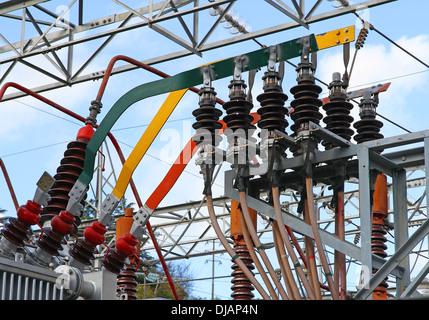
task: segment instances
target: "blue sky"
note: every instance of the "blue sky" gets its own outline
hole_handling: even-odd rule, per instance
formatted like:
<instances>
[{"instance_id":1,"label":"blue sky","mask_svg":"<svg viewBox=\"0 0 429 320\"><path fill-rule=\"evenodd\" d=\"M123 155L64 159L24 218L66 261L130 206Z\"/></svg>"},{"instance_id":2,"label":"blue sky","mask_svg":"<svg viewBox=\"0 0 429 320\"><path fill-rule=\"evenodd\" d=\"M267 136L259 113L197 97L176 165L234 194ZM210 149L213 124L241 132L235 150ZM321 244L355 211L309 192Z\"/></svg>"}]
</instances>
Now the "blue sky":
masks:
<instances>
[{"instance_id":1,"label":"blue sky","mask_svg":"<svg viewBox=\"0 0 429 320\"><path fill-rule=\"evenodd\" d=\"M36 182L44 171L54 174L68 142L74 139L81 124L31 98L23 98L16 101L1 103L0 113L2 123L0 130L0 156L6 165L20 205L33 197ZM427 121L428 113L426 106L429 96L427 88L429 77L428 69L388 42L375 32L370 31L365 45L358 54L350 85L353 89L389 81L393 82L387 93L381 94L378 112L412 131L428 129ZM198 101L195 94L188 92L164 128L133 175L144 202L168 170L176 155L178 144L183 146L192 134L191 125L194 121L191 113L197 106ZM401 0L361 12L375 27L424 61L429 63L429 31L424 25L429 7L429 2L422 0ZM112 56L123 54L138 60L144 60L181 49L148 28L131 31L125 36L118 36L97 58L87 72L104 70ZM112 132L119 142L126 157L145 130L144 124L148 124L166 96L159 96L136 104L129 108L115 125ZM209 62L259 49L254 41L247 42L203 53L202 57L192 56L156 65L155 67L172 75ZM95 97L101 81L96 81L44 93L43 95L83 116L87 116L90 103ZM240 0L233 7L233 11L248 22L256 30L282 23L287 19L263 1L247 1ZM154 80L159 78L140 69L111 77L103 100L104 108L98 118L100 122L108 108L124 93L142 83ZM202 181L198 173L198 169L192 160L184 174L161 204L163 206L201 199ZM312 33L317 34L357 23L355 15L350 14L310 25L310 30L301 27L257 39L263 44L270 45ZM325 82L330 82L332 72L344 71L341 48L333 48L319 52L317 76ZM47 81L45 77L30 72L21 65L10 76L10 80L31 88ZM196 279L211 275L211 265L205 261L212 259L208 256L191 262L191 269ZM14 216L15 210L4 180L0 177L0 208L7 210L6 215ZM86 9L86 19L89 20L123 10L112 2L104 6L97 6L97 10ZM83 62L102 41L97 41L77 46L75 52L77 59ZM216 257L216 276L224 276L231 273L229 258L225 255ZM229 279L216 280L216 295L226 299L229 295ZM295 70L288 65L283 86L290 99L289 88L295 84ZM219 98L227 100L229 79L214 83ZM209 298L211 283L200 281L195 283L195 293ZM385 122L382 134L389 136L406 133L397 127ZM219 40L230 36L229 31L220 26L211 38ZM6 36L14 37L17 30L10 25L1 25L0 30ZM61 5L67 5L68 1L54 1L46 6L54 11ZM215 195L223 195L222 181L220 177L214 188ZM123 2L137 8L146 5L148 1ZM119 160L113 155L113 162L118 174L120 170ZM172 21L163 25L172 30L179 30ZM261 91L261 85L255 83L254 96ZM180 133L180 139L172 143L176 133ZM324 1L323 6L330 7L330 2ZM131 194L127 193L126 197L134 202ZM211 251L212 244L205 246ZM1 66L0 73L7 68ZM207 15L206 19L216 19ZM327 92L325 87L322 95Z\"/></svg>"}]
</instances>

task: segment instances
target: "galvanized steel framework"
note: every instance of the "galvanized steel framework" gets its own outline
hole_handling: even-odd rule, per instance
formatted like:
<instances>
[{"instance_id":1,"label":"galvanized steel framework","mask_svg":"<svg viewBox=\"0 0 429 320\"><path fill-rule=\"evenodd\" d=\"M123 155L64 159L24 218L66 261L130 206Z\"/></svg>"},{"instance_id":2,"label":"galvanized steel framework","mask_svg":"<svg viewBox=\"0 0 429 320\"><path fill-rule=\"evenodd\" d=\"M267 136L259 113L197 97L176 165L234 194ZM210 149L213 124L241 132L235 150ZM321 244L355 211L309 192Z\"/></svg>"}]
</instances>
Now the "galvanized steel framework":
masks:
<instances>
[{"instance_id":1,"label":"galvanized steel framework","mask_svg":"<svg viewBox=\"0 0 429 320\"><path fill-rule=\"evenodd\" d=\"M314 2L290 0L291 4L287 5L282 1L260 1L257 6L264 6L264 9L278 10L285 14L285 21L291 21L264 29L246 32L218 41L210 41L210 37L228 12L233 6L236 0L218 0L203 4L200 0L149 1L149 6L138 8L131 8L122 1L110 0L117 5L120 13L85 21L86 0L72 0L66 5L57 1L6 1L0 10L0 19L4 21L21 21L21 32L9 38L0 34L4 44L0 47L0 65L2 69L1 85L5 82L17 63L23 64L51 78L51 82L40 87L30 88L37 93L102 78L104 74L102 69L98 72L85 73L85 71L114 37L124 35L127 31L147 27L184 48L184 50L150 58L141 62L150 65L195 54L200 55L206 51L222 47L290 29L303 26L308 28L310 24L352 12L361 6L369 8L394 1L395 0L377 0L363 1L345 8L334 9L327 12L317 12L322 0ZM77 65L73 50L74 46L97 39L103 39L103 42L83 64ZM207 30L201 26L200 12L218 6L223 6L225 10L218 16L214 17L212 26ZM178 20L188 38L183 38L157 24L168 20ZM44 66L45 60L38 65L28 61L33 57L43 55L58 72L48 72ZM67 13L75 8L78 12L76 21L69 21L64 19ZM113 69L112 74L124 72L135 69L131 64ZM62 12L54 12L45 8L43 3L61 5ZM22 92L5 95L3 101L22 96ZM25 38L26 30L37 32L37 37ZM189 15L193 16L191 25L181 18ZM35 14L43 13L43 20L34 18ZM59 56L60 52L64 53L63 60Z\"/></svg>"},{"instance_id":2,"label":"galvanized steel framework","mask_svg":"<svg viewBox=\"0 0 429 320\"><path fill-rule=\"evenodd\" d=\"M160 1L141 8L131 8L121 1L111 0L125 12L88 21L84 20L85 0L72 0L61 14L45 9L43 3L52 1L6 1L0 7L1 19L21 20L21 39L8 38L0 34L4 44L0 49L0 64L3 72L0 84L7 82L17 63L21 63L51 78L51 83L31 89L36 92L42 92L101 78L104 71L85 74L85 70L113 38L134 29L148 27L184 48L184 50L161 56L152 57L142 62L150 65L194 54L199 55L206 51L300 26L308 27L309 24L354 11L359 4L370 7L387 3L393 0L367 1L344 8L318 13L321 0L312 2L290 0L289 6L282 1L267 0L259 4L282 12L291 22L257 31L245 32L220 41L210 42L210 36L236 1L222 0L202 4L197 0ZM360 247L352 241L341 242L328 231L322 231L322 238L327 246L345 253L350 258L349 262L358 262L365 266L374 266L380 269L367 285L357 292L355 298L367 298L377 284L389 274L396 280L397 297L410 296L427 274L427 252L414 249L428 233L428 224L424 211L427 194L425 166L425 158L429 157L429 132L424 131L324 152L317 155L320 162L341 157L355 157L360 179L347 182L353 187L346 194L346 216L352 227L346 231L348 236L355 237L360 234ZM163 236L159 237L166 261L213 254L213 252L199 252L197 245L216 238L207 235L211 227L203 201L156 209L151 226ZM392 218L394 226L394 251L385 262L371 253L371 219L369 193L361 190L369 190L369 171L375 168L391 177ZM222 219L225 235L229 229L229 199L239 200L230 186L234 172L227 172L225 176L225 198L218 198L215 203L219 210L217 218ZM285 195L289 197L285 205L284 218L299 235L311 235L308 227L294 214L297 203L293 190L286 190ZM95 39L105 40L82 65L76 65L72 47ZM225 9L214 21L210 29L202 33L200 29L199 13L222 4ZM178 19L188 38L184 39L156 24L171 19ZM424 259L425 266L411 283L409 256L415 253L418 259ZM28 61L31 57L43 55L60 73L54 74ZM100 169L95 193L99 198L114 175L114 167L108 177ZM255 206L265 219L273 218L271 207L262 201L249 198L249 203ZM385 149L406 145L401 152L378 155L372 151L376 149ZM77 21L66 21L63 15L72 8L78 8ZM317 200L320 209L324 210L329 195L323 194L325 190L323 186ZM202 225L194 239L188 241L183 237L197 224ZM26 39L23 34L26 28L33 28L38 32L38 36ZM128 65L114 68L112 74L133 70L135 66ZM424 191L417 201L411 201L408 191L415 197L414 186L418 192L424 187ZM319 222L322 229L330 226L330 219L321 217ZM37 11L46 14L46 20L35 19L32 13ZM266 225L258 230L261 234L271 231L268 219ZM23 93L5 95L4 100L19 98ZM192 25L188 25L181 17L192 14ZM154 247L148 241L142 245L142 250L150 250ZM285 167L298 165L302 159L295 158ZM57 53L61 50L68 51L63 61ZM424 147L408 148L413 143L421 143Z\"/></svg>"}]
</instances>

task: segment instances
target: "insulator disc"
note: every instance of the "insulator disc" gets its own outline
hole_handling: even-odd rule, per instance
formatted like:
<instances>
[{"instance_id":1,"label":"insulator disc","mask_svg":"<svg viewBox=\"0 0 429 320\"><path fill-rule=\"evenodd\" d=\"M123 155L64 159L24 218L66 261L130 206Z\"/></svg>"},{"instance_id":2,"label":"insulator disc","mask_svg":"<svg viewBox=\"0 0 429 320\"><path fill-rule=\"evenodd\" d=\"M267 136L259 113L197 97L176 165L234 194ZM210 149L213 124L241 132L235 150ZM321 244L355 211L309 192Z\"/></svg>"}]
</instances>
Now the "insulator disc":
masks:
<instances>
[{"instance_id":1,"label":"insulator disc","mask_svg":"<svg viewBox=\"0 0 429 320\"><path fill-rule=\"evenodd\" d=\"M322 101L318 97L321 91L322 91L321 87L311 83L301 83L291 88L290 92L294 95L294 99L290 104L293 109L293 111L290 116L294 123L291 127L291 130L296 134L299 130L302 127L310 121L318 125L323 116L319 111L319 109L322 105Z\"/></svg>"},{"instance_id":2,"label":"insulator disc","mask_svg":"<svg viewBox=\"0 0 429 320\"><path fill-rule=\"evenodd\" d=\"M335 99L337 100L332 100L324 105L323 104L323 108L326 112L326 116L322 121L327 125L326 129L332 132L346 140L350 141L355 131L350 128L353 122L354 118L350 115L350 111L353 107L353 105L343 99ZM332 147L331 143L323 141L325 142L321 143L327 148L331 148Z\"/></svg>"},{"instance_id":3,"label":"insulator disc","mask_svg":"<svg viewBox=\"0 0 429 320\"><path fill-rule=\"evenodd\" d=\"M368 116L368 118L364 118L354 123L354 126L359 134L355 135L354 140L359 143L383 138L383 135L379 133L381 128L383 127L383 123L381 121L377 120L373 117L369 118Z\"/></svg>"},{"instance_id":4,"label":"insulator disc","mask_svg":"<svg viewBox=\"0 0 429 320\"><path fill-rule=\"evenodd\" d=\"M256 97L259 102L260 102L260 106L256 112L261 116L258 122L258 127L262 129L271 130L278 130L284 132L288 125L288 122L285 118L288 113L288 109L283 105L287 99L287 95L282 92L273 90L262 93Z\"/></svg>"}]
</instances>

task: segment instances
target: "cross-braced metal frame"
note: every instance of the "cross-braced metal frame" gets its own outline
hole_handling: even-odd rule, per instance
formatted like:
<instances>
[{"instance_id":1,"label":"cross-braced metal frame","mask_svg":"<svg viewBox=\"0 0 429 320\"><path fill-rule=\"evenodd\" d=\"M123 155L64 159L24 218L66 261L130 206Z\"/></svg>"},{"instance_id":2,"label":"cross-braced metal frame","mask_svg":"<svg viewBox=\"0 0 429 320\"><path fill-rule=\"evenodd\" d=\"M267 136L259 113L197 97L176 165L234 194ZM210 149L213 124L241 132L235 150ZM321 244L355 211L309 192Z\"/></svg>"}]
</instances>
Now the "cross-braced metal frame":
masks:
<instances>
[{"instance_id":1,"label":"cross-braced metal frame","mask_svg":"<svg viewBox=\"0 0 429 320\"><path fill-rule=\"evenodd\" d=\"M215 1L183 0L150 1L147 7L133 8L124 1L115 0L103 1L69 0L71 1L53 1L6 1L0 8L0 21L16 26L12 34L0 32L0 63L1 71L0 84L6 83L19 63L48 77L47 83L31 89L35 92L42 92L102 78L104 74L103 70L89 72L94 61L115 37L123 35L130 31L140 28L149 28L178 46L173 47L180 50L157 56L150 56L141 62L151 65L191 55L200 56L206 51L261 37L301 26L308 28L310 24L353 12L358 8L365 7L369 8L390 2L395 0L373 0L365 1L343 8L330 7L328 11L321 11L320 6L322 1L291 0L289 5L282 1L260 1L252 5L279 12L285 15L285 23L258 30L248 30L245 26L229 25L229 27L238 28L229 38L211 41L213 33L224 21L228 22L228 13L237 0L219 0ZM88 43L102 38L102 43L97 45L92 54L83 62L77 61L74 50L79 44ZM106 6L106 2L113 3L118 7L118 13L100 17L93 17L94 12L87 12L89 6L93 7L97 1L99 6ZM112 75L136 69L134 65L126 65L112 69ZM165 21L172 21L178 25L174 32L161 25ZM22 92L5 95L3 101L23 96ZM36 61L32 58L40 56L45 57ZM208 15L212 19L207 19L209 9L214 16ZM207 30L206 23L212 23Z\"/></svg>"},{"instance_id":2,"label":"cross-braced metal frame","mask_svg":"<svg viewBox=\"0 0 429 320\"><path fill-rule=\"evenodd\" d=\"M101 78L105 72L89 72L92 63L114 38L129 31L147 27L179 46L181 50L158 56L147 57L141 62L150 65L192 55L200 56L207 51L297 27L308 28L310 24L355 11L358 6L372 7L393 1L389 0L377 0L365 1L346 7L319 12L322 1L296 1L264 0L257 4L285 14L286 23L259 30L244 29L226 39L210 41L214 32L227 17L236 0L223 0L204 2L200 0L150 1L148 6L133 9L123 1L114 0L108 1L117 5L119 13L85 20L86 0L75 0L60 4L56 1L7 1L0 4L0 19L20 24L20 31L11 35L0 33L0 37L3 43L0 47L1 84L6 83L18 64L22 64L48 77L49 83L31 89L38 93ZM327 151L316 154L316 162L322 163L331 159L354 157L353 167L358 178L347 181L352 187L346 194L346 219L351 223L346 233L356 241L340 241L328 230L332 220L320 217L321 236L326 246L342 252L348 256L350 261L370 268L374 266L379 269L376 274L367 278L355 295L356 299L366 299L381 280L389 276L396 281L397 298L411 296L425 277L429 269L427 249L417 248L424 240L429 230L427 216L424 212L428 191L426 186L425 159L429 157L429 131L423 131ZM202 201L180 204L155 210L152 228L158 233L159 244L167 261L214 254L198 251L198 245L214 239L203 199ZM392 207L390 211L394 235L392 239L393 250L385 260L371 253L371 240L370 175L373 170L384 172L391 180L390 186ZM292 190L287 190L284 195L284 219L298 235L312 236L310 229L294 211L298 203ZM231 187L234 172L228 171L225 176L225 197L215 200L218 218L222 220L223 231L228 237L230 199L238 200L238 196ZM271 232L269 219L274 219L271 206L262 200L249 197L248 204L257 209L266 223L258 230L260 234ZM77 64L73 47L98 39L104 40L83 63ZM326 186L322 185L316 201L321 212L329 212L328 195L324 194ZM410 258L412 254L425 260L415 279L410 279L411 265ZM110 177L104 179L102 170L98 170L100 175L94 195L100 198ZM208 29L201 26L201 15L209 10L214 11L212 24ZM172 32L160 24L165 21L174 21L180 25L181 32ZM136 69L132 64L113 68L112 75ZM288 159L284 169L299 166L303 159L297 158ZM5 96L3 100L19 98L24 93L13 93ZM142 250L152 250L153 246L149 240L142 244ZM40 66L30 59L38 56L45 57ZM403 147L400 152L386 153L387 148ZM404 145L423 144L419 147L404 149ZM42 66L47 60L54 71ZM34 34L28 38L25 32L31 29ZM382 156L374 151L385 149ZM192 231L193 239L184 237ZM75 9L76 15L69 15Z\"/></svg>"}]
</instances>

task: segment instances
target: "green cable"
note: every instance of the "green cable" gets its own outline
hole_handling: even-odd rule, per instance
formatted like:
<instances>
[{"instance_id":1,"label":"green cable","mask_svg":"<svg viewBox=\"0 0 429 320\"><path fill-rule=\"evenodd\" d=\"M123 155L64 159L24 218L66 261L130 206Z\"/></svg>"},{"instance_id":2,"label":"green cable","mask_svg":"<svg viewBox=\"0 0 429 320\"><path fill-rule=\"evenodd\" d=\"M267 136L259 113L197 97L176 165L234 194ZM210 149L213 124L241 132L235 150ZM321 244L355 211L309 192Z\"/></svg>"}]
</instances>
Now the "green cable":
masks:
<instances>
[{"instance_id":1,"label":"green cable","mask_svg":"<svg viewBox=\"0 0 429 320\"><path fill-rule=\"evenodd\" d=\"M203 83L202 68L198 68L183 72L171 77L143 84L132 89L123 95L111 108L103 119L93 136L87 145L83 170L77 181L87 187L92 179L96 153L104 140L113 126L122 114L133 104L144 99L158 95L192 87ZM317 43L314 35L304 37L295 39L277 45L277 62L282 61L301 56L304 40L309 39L312 53L318 51ZM270 48L268 47L242 55L247 57L247 64L243 71L253 70L267 65L268 61ZM212 80L221 79L233 75L235 67L235 57L208 65L212 70Z\"/></svg>"}]
</instances>

